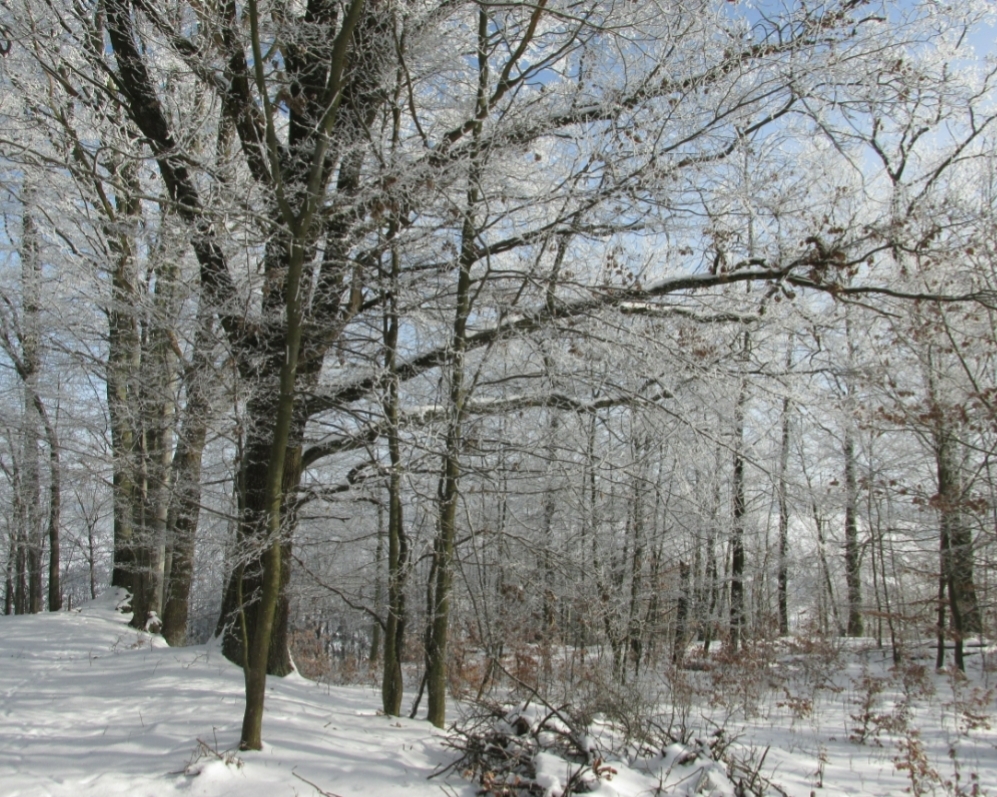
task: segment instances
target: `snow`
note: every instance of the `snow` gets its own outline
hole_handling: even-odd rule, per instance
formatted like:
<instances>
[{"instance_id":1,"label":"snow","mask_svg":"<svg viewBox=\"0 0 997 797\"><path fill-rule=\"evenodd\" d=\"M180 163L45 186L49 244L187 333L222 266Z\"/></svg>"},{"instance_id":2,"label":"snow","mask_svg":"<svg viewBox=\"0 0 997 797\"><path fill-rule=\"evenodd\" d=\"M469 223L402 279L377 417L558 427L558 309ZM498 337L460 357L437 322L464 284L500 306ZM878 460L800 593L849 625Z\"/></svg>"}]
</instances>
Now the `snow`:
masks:
<instances>
[{"instance_id":1,"label":"snow","mask_svg":"<svg viewBox=\"0 0 997 797\"><path fill-rule=\"evenodd\" d=\"M482 787L454 772L429 778L458 757L445 734L422 721L380 716L378 693L367 687L331 687L296 676L269 680L262 752L236 752L243 709L243 676L213 645L171 648L159 636L127 627L128 616L117 610L117 596L109 595L72 612L0 618L0 797L122 796L265 797L321 795L391 795L471 797ZM823 671L807 657L776 656L777 668L798 673L774 687L737 679L715 681L723 702L704 700L686 708L687 738L650 754L605 753L582 769L547 746L535 756L536 784L550 797L559 797L566 783L580 772L591 793L604 797L646 797L657 794L734 797L736 775L756 767L769 792L793 797L896 796L907 794L973 794L974 777L983 795L997 793L997 732L990 728L995 696L982 648L969 658L969 681L925 666L892 676L887 654L865 645L846 652ZM519 716L540 736L551 731L537 727L548 714L533 702L507 715L508 731ZM579 741L587 749L609 751L613 730L597 721ZM727 744L725 758L716 762L706 751L719 740ZM865 741L856 741L864 699L868 706ZM718 676L706 671L687 675L703 684ZM546 728L566 732L555 718Z\"/></svg>"},{"instance_id":2,"label":"snow","mask_svg":"<svg viewBox=\"0 0 997 797\"><path fill-rule=\"evenodd\" d=\"M112 595L72 612L0 618L0 793L1 797L100 796L158 797L175 793L200 797L274 797L319 794L315 787L339 795L441 795L440 783L427 777L454 756L441 746L442 734L427 723L377 715L378 695L371 689L327 687L296 676L268 680L263 751L236 753L244 704L242 671L225 660L215 645L171 648L160 637L129 628ZM455 776L445 785L451 795L473 795L472 785Z\"/></svg>"}]
</instances>

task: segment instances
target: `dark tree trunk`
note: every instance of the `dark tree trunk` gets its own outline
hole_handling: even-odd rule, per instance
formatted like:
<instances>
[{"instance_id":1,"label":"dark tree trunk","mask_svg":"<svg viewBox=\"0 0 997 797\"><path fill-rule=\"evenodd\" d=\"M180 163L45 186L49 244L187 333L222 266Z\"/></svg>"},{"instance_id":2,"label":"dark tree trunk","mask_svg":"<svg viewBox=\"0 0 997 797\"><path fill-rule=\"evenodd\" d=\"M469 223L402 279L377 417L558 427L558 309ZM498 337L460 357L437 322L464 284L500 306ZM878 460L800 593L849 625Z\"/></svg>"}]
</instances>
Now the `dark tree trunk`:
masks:
<instances>
[{"instance_id":1,"label":"dark tree trunk","mask_svg":"<svg viewBox=\"0 0 997 797\"><path fill-rule=\"evenodd\" d=\"M972 534L965 521L963 508L964 500L957 441L952 433L941 422L935 434L936 459L938 488L937 501L941 524L941 585L947 589L951 624L951 633L955 646L955 663L960 670L964 669L963 654L963 643L966 636L983 630L973 576L973 553Z\"/></svg>"},{"instance_id":2,"label":"dark tree trunk","mask_svg":"<svg viewBox=\"0 0 997 797\"><path fill-rule=\"evenodd\" d=\"M382 703L385 714L395 716L400 715L404 686L402 664L407 616L405 585L409 564L409 543L405 532L401 490L401 447L399 435L399 383L397 373L397 352L399 328L398 299L400 264L397 250L393 247L391 251L391 270L383 332L387 381L383 407L387 424L388 446L390 465L388 484L388 600L385 632L382 686Z\"/></svg>"},{"instance_id":3,"label":"dark tree trunk","mask_svg":"<svg viewBox=\"0 0 997 797\"><path fill-rule=\"evenodd\" d=\"M941 563L937 588L936 625L936 669L941 669L945 664L946 618L946 595L947 581L944 573L946 553L949 543L943 528L940 540L941 551L940 558Z\"/></svg>"},{"instance_id":4,"label":"dark tree trunk","mask_svg":"<svg viewBox=\"0 0 997 797\"><path fill-rule=\"evenodd\" d=\"M40 399L36 394L36 400L45 430L47 443L49 450L49 470L50 474L49 493L48 537L49 543L48 604L49 611L60 611L63 602L60 578L60 571L61 488L61 472L58 437L55 428L44 413Z\"/></svg>"},{"instance_id":5,"label":"dark tree trunk","mask_svg":"<svg viewBox=\"0 0 997 797\"><path fill-rule=\"evenodd\" d=\"M672 662L677 666L681 666L684 657L688 631L689 599L691 591L691 568L686 562L679 560L679 594L676 607L676 624L672 658Z\"/></svg>"},{"instance_id":6,"label":"dark tree trunk","mask_svg":"<svg viewBox=\"0 0 997 797\"><path fill-rule=\"evenodd\" d=\"M244 650L255 645L255 629L258 623L261 591L264 581L262 554L253 544L266 517L266 488L272 431L256 427L247 437L240 476L242 501L238 548L242 552L237 566L230 575L217 631L222 635L222 650L225 657L241 666L245 665ZM268 674L282 676L293 670L288 647L287 599L285 595L290 559L289 555L281 557L281 575L267 661ZM299 443L285 453L284 484L293 483L295 493L300 477L301 448ZM264 396L253 402L247 413L254 418L274 417L275 406L268 413L259 406L272 403L273 396ZM299 418L294 434L299 441L303 430L303 419ZM291 502L284 501L284 524L292 522L286 512ZM284 532L284 553L290 554L288 534Z\"/></svg>"},{"instance_id":7,"label":"dark tree trunk","mask_svg":"<svg viewBox=\"0 0 997 797\"><path fill-rule=\"evenodd\" d=\"M789 510L787 496L787 474L790 443L790 401L788 397L783 399L781 437L778 482L778 556L777 593L779 632L781 636L786 636L789 631L788 590L788 550Z\"/></svg>"},{"instance_id":8,"label":"dark tree trunk","mask_svg":"<svg viewBox=\"0 0 997 797\"><path fill-rule=\"evenodd\" d=\"M14 536L11 534L8 540L8 553L5 565L5 574L4 615L10 615L14 614L14 574L16 555L16 544Z\"/></svg>"},{"instance_id":9,"label":"dark tree trunk","mask_svg":"<svg viewBox=\"0 0 997 797\"><path fill-rule=\"evenodd\" d=\"M27 542L23 517L24 511L20 488L20 469L16 458L11 467L10 479L13 487L12 514L13 518L12 546L13 569L13 614L20 615L26 613L28 604L27 577Z\"/></svg>"},{"instance_id":10,"label":"dark tree trunk","mask_svg":"<svg viewBox=\"0 0 997 797\"><path fill-rule=\"evenodd\" d=\"M861 554L857 525L857 492L854 442L849 420L845 433L843 450L844 458L845 504L845 570L848 604L847 632L848 637L861 637L864 632L864 625L862 611Z\"/></svg>"}]
</instances>

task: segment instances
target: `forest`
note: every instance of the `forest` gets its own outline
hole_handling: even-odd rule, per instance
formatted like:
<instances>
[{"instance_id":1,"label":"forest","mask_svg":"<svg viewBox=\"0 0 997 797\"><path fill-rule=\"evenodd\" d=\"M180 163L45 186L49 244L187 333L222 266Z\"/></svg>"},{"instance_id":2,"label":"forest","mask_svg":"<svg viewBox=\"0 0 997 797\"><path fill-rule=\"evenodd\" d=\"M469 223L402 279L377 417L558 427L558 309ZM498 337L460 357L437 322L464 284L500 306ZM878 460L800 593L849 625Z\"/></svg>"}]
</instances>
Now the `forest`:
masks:
<instances>
[{"instance_id":1,"label":"forest","mask_svg":"<svg viewBox=\"0 0 997 797\"><path fill-rule=\"evenodd\" d=\"M246 675L241 749L261 748L266 681L292 673L377 681L384 713L447 725L448 700L479 700L512 683L551 701L593 682L621 691L655 672L703 669L781 638L870 641L899 665L924 648L936 668L957 667L995 628L997 496L997 73L993 42L997 10L991 2L723 0L0 0L0 544L6 615L73 609L115 586L131 593L132 624L181 647L214 638Z\"/></svg>"}]
</instances>

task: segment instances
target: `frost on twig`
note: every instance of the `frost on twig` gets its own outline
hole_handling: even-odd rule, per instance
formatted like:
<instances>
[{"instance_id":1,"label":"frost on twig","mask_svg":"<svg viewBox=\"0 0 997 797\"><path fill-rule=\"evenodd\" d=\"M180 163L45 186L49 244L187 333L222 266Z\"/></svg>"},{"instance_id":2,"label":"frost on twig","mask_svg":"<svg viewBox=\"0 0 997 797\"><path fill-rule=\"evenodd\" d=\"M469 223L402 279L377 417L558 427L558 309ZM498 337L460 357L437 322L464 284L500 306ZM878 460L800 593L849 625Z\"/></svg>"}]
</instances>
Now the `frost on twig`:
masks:
<instances>
[{"instance_id":1,"label":"frost on twig","mask_svg":"<svg viewBox=\"0 0 997 797\"><path fill-rule=\"evenodd\" d=\"M433 775L456 771L480 784L478 794L493 797L521 797L534 794L579 794L593 791L600 780L611 780L617 771L598 756L586 736L580 734L565 721L560 710L535 707L527 702L514 707L482 702L461 722L454 727L447 744L461 755L453 762Z\"/></svg>"},{"instance_id":2,"label":"frost on twig","mask_svg":"<svg viewBox=\"0 0 997 797\"><path fill-rule=\"evenodd\" d=\"M219 750L216 737L211 745L202 739L198 738L196 747L187 763L179 773L191 777L200 775L204 768L205 764L215 761L219 761L227 767L232 766L240 770L245 762L232 750Z\"/></svg>"}]
</instances>

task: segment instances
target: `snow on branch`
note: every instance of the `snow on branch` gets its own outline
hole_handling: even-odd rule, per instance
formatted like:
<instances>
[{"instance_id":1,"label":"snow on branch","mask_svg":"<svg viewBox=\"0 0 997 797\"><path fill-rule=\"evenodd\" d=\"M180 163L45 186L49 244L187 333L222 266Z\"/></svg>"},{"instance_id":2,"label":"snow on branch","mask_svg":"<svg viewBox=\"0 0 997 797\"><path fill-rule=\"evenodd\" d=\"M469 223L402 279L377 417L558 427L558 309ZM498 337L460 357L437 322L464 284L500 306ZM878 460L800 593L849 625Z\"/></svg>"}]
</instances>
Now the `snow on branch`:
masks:
<instances>
[{"instance_id":1,"label":"snow on branch","mask_svg":"<svg viewBox=\"0 0 997 797\"><path fill-rule=\"evenodd\" d=\"M603 409L651 404L674 397L668 390L662 390L650 396L633 394L600 398L593 400L584 400L562 393L549 393L469 400L463 408L467 414L480 416L495 415L533 408L547 408L582 414L591 414ZM387 431L387 423L379 422L367 426L356 434L327 441L311 447L303 453L303 467L307 468L325 457L358 449L372 443ZM445 405L428 405L405 411L399 419L400 426L418 426L445 419L451 410Z\"/></svg>"}]
</instances>

